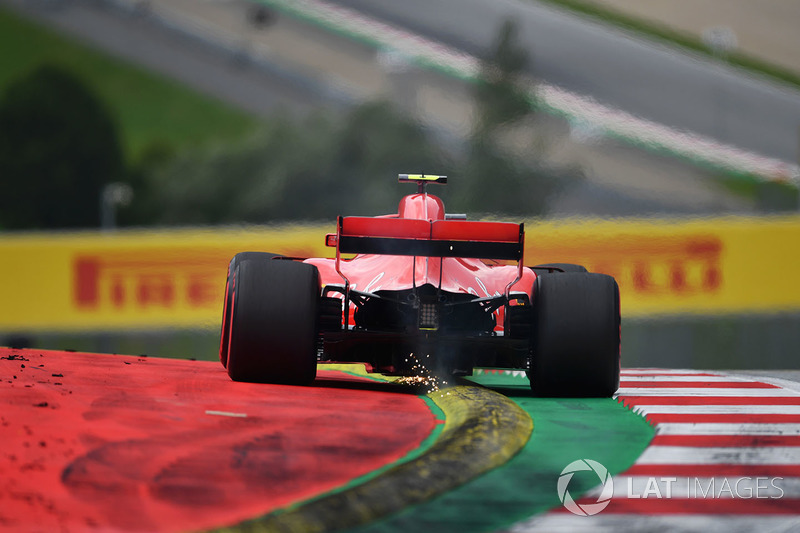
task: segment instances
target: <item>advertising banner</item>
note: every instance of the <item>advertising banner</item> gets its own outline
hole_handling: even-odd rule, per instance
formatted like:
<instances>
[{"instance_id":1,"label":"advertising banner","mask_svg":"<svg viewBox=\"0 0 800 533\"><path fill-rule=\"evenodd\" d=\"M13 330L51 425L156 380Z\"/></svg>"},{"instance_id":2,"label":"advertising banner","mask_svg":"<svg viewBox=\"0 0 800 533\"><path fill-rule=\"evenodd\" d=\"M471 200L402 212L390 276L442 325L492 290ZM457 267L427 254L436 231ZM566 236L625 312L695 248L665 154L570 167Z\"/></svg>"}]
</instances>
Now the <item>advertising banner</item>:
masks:
<instances>
[{"instance_id":1,"label":"advertising banner","mask_svg":"<svg viewBox=\"0 0 800 533\"><path fill-rule=\"evenodd\" d=\"M175 230L151 232L134 231L0 235L0 332L192 328L219 327L227 263L239 251L269 251L295 257L332 257L332 249L324 247L325 234L336 230L334 225ZM768 313L800 310L800 281L796 278L800 261L800 217L728 218L673 220L595 220L531 221L526 224L526 265L556 262L584 264L589 270L614 275L620 283L623 317L638 317L683 314Z\"/></svg>"},{"instance_id":2,"label":"advertising banner","mask_svg":"<svg viewBox=\"0 0 800 533\"><path fill-rule=\"evenodd\" d=\"M59 331L218 327L221 317L227 265L234 254L241 251L271 251L291 256L305 257L329 254L330 250L324 246L324 234L336 227L293 228L188 230L141 232L35 234L0 237L0 300L0 331Z\"/></svg>"},{"instance_id":3,"label":"advertising banner","mask_svg":"<svg viewBox=\"0 0 800 533\"><path fill-rule=\"evenodd\" d=\"M735 217L686 220L613 220L533 224L527 225L526 258L529 264L554 261L584 264L589 270L614 275L620 284L623 316L668 315L687 313L706 314L791 311L800 309L800 216L786 217L750 218Z\"/></svg>"}]
</instances>

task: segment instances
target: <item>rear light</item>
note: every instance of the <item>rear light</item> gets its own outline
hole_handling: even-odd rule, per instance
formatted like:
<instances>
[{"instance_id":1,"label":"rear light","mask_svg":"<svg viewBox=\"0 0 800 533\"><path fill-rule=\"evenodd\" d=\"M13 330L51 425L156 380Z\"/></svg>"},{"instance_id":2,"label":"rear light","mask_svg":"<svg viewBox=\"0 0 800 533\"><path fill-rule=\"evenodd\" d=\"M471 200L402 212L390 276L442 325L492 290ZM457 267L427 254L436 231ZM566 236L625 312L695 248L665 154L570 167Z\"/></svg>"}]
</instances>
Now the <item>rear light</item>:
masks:
<instances>
[{"instance_id":1,"label":"rear light","mask_svg":"<svg viewBox=\"0 0 800 533\"><path fill-rule=\"evenodd\" d=\"M421 303L419 310L419 328L427 330L437 330L439 327L439 318L438 305L435 303Z\"/></svg>"}]
</instances>

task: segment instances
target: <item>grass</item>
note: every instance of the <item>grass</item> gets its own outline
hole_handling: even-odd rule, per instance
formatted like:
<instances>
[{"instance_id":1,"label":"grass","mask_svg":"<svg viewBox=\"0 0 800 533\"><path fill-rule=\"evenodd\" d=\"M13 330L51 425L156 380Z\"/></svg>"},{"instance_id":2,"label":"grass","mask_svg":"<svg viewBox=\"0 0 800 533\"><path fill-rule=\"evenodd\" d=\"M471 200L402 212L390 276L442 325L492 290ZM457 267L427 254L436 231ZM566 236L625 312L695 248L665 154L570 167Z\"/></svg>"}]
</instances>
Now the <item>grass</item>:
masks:
<instances>
[{"instance_id":1,"label":"grass","mask_svg":"<svg viewBox=\"0 0 800 533\"><path fill-rule=\"evenodd\" d=\"M136 162L147 147L155 143L164 143L177 149L221 139L233 139L242 137L256 128L257 121L243 112L215 99L198 93L176 82L164 78L70 39L29 21L7 10L0 9L0 100L4 87L42 64L52 64L68 68L92 87L108 107L118 125L125 153L129 162Z\"/></svg>"},{"instance_id":2,"label":"grass","mask_svg":"<svg viewBox=\"0 0 800 533\"><path fill-rule=\"evenodd\" d=\"M543 2L563 8L645 36L667 42L692 51L713 57L715 53L699 38L657 23L633 17L612 9L606 8L597 4L583 0L540 0ZM734 51L727 56L726 61L733 65L777 80L800 88L800 74L784 68L739 52Z\"/></svg>"},{"instance_id":3,"label":"grass","mask_svg":"<svg viewBox=\"0 0 800 533\"><path fill-rule=\"evenodd\" d=\"M727 190L739 196L753 201L760 210L771 212L797 212L800 202L800 193L797 187L791 183L763 181L731 174L718 177L718 183Z\"/></svg>"}]
</instances>

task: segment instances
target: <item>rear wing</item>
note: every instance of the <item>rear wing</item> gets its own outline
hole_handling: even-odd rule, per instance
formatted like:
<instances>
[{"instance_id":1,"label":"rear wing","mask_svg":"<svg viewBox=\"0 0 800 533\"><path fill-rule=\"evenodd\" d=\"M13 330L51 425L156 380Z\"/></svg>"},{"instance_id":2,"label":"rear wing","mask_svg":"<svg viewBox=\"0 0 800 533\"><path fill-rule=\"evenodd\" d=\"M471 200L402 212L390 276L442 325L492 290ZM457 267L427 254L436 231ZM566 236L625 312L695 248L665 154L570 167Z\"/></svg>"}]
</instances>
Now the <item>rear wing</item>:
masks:
<instances>
[{"instance_id":1,"label":"rear wing","mask_svg":"<svg viewBox=\"0 0 800 533\"><path fill-rule=\"evenodd\" d=\"M522 261L524 250L524 224L493 222L477 222L458 220L426 220L397 218L339 217L337 221L337 233L326 235L326 246L336 246L336 270L344 282L345 311L350 307L350 282L340 269L341 253L357 253L408 256L439 257L454 257L501 260L513 260L517 262L517 278L506 286L504 297L508 302L511 287L522 278L523 270ZM349 328L348 321L349 313L345 312L345 329Z\"/></svg>"},{"instance_id":2,"label":"rear wing","mask_svg":"<svg viewBox=\"0 0 800 533\"><path fill-rule=\"evenodd\" d=\"M415 219L356 217L338 217L337 233L326 236L326 245L337 247L337 256L341 253L396 255L401 256L453 257L522 261L524 249L524 224L451 220L440 220L432 221Z\"/></svg>"}]
</instances>

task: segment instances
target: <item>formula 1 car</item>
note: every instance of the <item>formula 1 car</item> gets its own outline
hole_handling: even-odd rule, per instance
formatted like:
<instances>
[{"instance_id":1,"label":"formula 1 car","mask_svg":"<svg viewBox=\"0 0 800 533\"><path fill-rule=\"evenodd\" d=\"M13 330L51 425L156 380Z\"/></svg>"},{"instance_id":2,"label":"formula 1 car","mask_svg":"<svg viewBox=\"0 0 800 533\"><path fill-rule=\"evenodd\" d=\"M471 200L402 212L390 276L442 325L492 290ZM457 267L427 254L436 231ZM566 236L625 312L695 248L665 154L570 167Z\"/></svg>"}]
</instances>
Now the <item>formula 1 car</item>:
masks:
<instances>
[{"instance_id":1,"label":"formula 1 car","mask_svg":"<svg viewBox=\"0 0 800 533\"><path fill-rule=\"evenodd\" d=\"M523 267L524 225L515 223L467 221L466 216L446 214L442 200L426 192L426 185L447 183L444 176L400 175L399 182L417 184L418 193L402 197L397 214L379 217L338 217L336 234L326 235L326 245L335 248L335 258L298 259L262 252L242 252L233 257L229 265L220 344L220 359L234 381L294 384L311 384L315 379L317 361L364 362L370 371L409 376L418 375L422 366L438 375L471 375L475 366L526 370L534 393L543 396L609 397L618 389L620 368L620 318L618 285L612 276L588 272L580 265L554 263ZM357 254L347 260L342 254Z\"/></svg>"}]
</instances>

